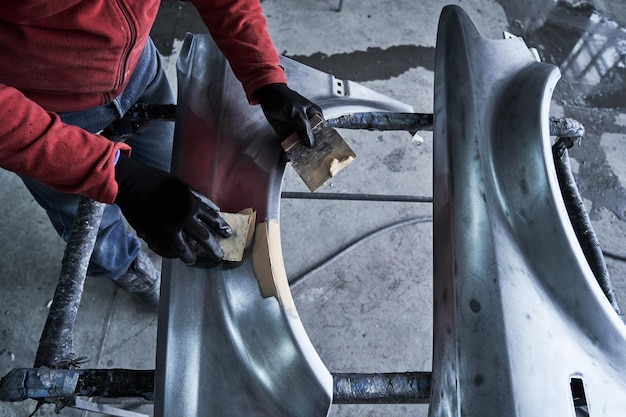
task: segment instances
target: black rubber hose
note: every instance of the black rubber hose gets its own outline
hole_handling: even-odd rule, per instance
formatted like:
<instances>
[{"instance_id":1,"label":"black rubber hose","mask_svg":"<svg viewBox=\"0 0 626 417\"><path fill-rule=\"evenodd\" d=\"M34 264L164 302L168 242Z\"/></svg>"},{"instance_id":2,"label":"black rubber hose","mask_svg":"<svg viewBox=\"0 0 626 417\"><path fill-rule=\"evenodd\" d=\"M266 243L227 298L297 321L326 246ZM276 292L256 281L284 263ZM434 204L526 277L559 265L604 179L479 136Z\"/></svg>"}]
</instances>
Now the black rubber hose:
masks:
<instances>
[{"instance_id":1,"label":"black rubber hose","mask_svg":"<svg viewBox=\"0 0 626 417\"><path fill-rule=\"evenodd\" d=\"M572 174L567 149L573 145L571 138L559 138L552 148L557 177L569 218L577 238L587 261L600 287L616 312L621 316L621 311L619 307L602 251L595 233Z\"/></svg>"}]
</instances>

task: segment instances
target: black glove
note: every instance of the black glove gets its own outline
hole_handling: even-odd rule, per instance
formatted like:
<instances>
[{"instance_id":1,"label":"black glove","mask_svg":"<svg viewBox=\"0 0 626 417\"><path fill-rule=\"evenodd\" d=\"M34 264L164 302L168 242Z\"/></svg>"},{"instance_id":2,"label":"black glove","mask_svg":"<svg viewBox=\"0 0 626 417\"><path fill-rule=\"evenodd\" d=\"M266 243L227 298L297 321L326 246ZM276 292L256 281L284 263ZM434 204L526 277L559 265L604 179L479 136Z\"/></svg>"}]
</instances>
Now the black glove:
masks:
<instances>
[{"instance_id":1,"label":"black glove","mask_svg":"<svg viewBox=\"0 0 626 417\"><path fill-rule=\"evenodd\" d=\"M309 120L314 114L318 114L323 117L321 108L296 92L290 89L286 84L278 83L263 86L257 89L253 94L254 98L258 100L268 121L278 135L283 139L296 131L299 137L307 146L312 147L314 144L314 137Z\"/></svg>"},{"instance_id":2,"label":"black glove","mask_svg":"<svg viewBox=\"0 0 626 417\"><path fill-rule=\"evenodd\" d=\"M130 224L153 251L166 258L179 258L188 265L193 265L199 256L207 256L216 262L224 258L223 250L215 238L214 233L227 238L233 233L230 227L219 215L219 209L212 201L191 188L181 180L166 172L146 166L131 159L122 153L115 167L115 178L118 184L118 193L115 201Z\"/></svg>"}]
</instances>

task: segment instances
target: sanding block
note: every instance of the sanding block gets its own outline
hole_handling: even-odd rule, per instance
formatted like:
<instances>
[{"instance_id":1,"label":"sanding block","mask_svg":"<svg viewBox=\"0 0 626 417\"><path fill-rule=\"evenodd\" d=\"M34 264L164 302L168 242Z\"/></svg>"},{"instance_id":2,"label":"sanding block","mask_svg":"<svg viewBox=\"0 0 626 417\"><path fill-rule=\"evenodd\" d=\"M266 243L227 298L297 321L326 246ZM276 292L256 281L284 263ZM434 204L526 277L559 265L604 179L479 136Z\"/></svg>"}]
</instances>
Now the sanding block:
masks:
<instances>
[{"instance_id":1,"label":"sanding block","mask_svg":"<svg viewBox=\"0 0 626 417\"><path fill-rule=\"evenodd\" d=\"M310 191L314 191L322 186L355 159L356 155L347 143L335 129L324 125L323 117L317 114L310 118L310 122L315 139L315 145L311 148L304 145L299 139L297 133L291 135L281 143L284 150L287 154L294 169L306 184Z\"/></svg>"},{"instance_id":2,"label":"sanding block","mask_svg":"<svg viewBox=\"0 0 626 417\"><path fill-rule=\"evenodd\" d=\"M231 236L227 238L216 235L218 241L224 252L224 261L238 262L243 259L244 251L250 244L254 233L256 218L256 213L249 208L239 213L235 213L221 212L220 215L228 224L231 228L233 232Z\"/></svg>"}]
</instances>

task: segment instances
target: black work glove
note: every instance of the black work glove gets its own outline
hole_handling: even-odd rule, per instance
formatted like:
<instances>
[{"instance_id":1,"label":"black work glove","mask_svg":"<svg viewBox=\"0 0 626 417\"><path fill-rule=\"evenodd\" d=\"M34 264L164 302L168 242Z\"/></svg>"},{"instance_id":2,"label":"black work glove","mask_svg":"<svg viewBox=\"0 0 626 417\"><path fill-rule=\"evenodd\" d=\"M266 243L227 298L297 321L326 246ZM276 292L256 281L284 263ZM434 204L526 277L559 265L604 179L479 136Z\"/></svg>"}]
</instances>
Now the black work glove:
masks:
<instances>
[{"instance_id":1,"label":"black work glove","mask_svg":"<svg viewBox=\"0 0 626 417\"><path fill-rule=\"evenodd\" d=\"M296 131L300 140L310 147L314 146L314 138L311 126L309 120L314 114L318 114L323 117L321 108L296 92L290 89L286 84L280 83L264 85L257 89L253 94L254 98L258 100L268 121L278 135L283 139L290 135Z\"/></svg>"},{"instance_id":2,"label":"black work glove","mask_svg":"<svg viewBox=\"0 0 626 417\"><path fill-rule=\"evenodd\" d=\"M193 189L176 177L166 172L146 166L131 159L122 153L115 167L115 178L118 184L118 193L115 201L130 224L153 251L161 256L169 258L179 258L188 265L195 264L198 256L206 256L215 261L221 261L224 256L223 250L215 238L214 233L227 238L233 233L230 227L219 215L219 209L213 202Z\"/></svg>"}]
</instances>

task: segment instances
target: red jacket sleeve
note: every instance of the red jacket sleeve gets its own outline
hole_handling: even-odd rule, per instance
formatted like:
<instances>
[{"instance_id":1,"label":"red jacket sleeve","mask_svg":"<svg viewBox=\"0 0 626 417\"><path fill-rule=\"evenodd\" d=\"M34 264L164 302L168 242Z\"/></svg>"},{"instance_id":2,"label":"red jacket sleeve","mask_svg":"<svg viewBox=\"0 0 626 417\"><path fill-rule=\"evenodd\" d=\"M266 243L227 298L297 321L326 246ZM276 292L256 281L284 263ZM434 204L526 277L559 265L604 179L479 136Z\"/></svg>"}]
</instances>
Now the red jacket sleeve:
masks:
<instances>
[{"instance_id":1,"label":"red jacket sleeve","mask_svg":"<svg viewBox=\"0 0 626 417\"><path fill-rule=\"evenodd\" d=\"M261 86L272 83L287 83L283 70L279 65L279 59L267 30L266 23L259 0L192 0L213 38L220 49L228 60L235 74L242 84L250 102L256 104L251 94Z\"/></svg>"},{"instance_id":2,"label":"red jacket sleeve","mask_svg":"<svg viewBox=\"0 0 626 417\"><path fill-rule=\"evenodd\" d=\"M39 181L58 191L85 195L95 200L112 204L118 191L114 175L114 158L118 150L128 151L130 147L121 143L115 143L101 136L90 133L80 128L62 123L58 115L48 112L13 88L0 84L0 167Z\"/></svg>"}]
</instances>

